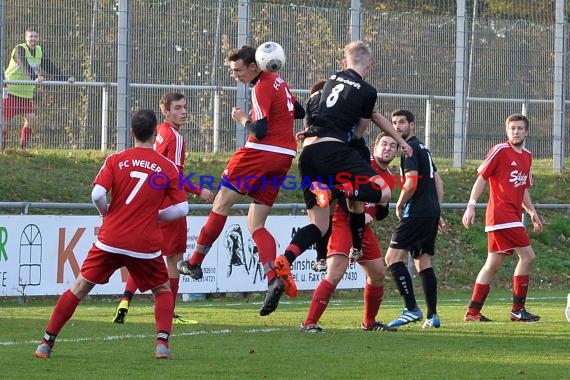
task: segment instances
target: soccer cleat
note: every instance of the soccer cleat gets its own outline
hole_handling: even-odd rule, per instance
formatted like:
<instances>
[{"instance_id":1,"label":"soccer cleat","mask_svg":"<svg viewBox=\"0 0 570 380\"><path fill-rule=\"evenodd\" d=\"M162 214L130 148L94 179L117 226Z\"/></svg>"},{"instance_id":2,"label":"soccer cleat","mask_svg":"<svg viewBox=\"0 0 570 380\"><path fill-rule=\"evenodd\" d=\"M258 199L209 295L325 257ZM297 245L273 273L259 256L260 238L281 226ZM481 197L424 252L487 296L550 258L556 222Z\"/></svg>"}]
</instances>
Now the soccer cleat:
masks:
<instances>
[{"instance_id":1,"label":"soccer cleat","mask_svg":"<svg viewBox=\"0 0 570 380\"><path fill-rule=\"evenodd\" d=\"M376 321L373 325L369 326L365 326L364 324L361 324L361 328L366 331L383 331L394 332L398 331L396 327L391 326L384 324L381 322Z\"/></svg>"},{"instance_id":2,"label":"soccer cleat","mask_svg":"<svg viewBox=\"0 0 570 380\"><path fill-rule=\"evenodd\" d=\"M327 268L327 266L326 259L321 259L316 261L315 261L312 266L312 270L316 272L326 272Z\"/></svg>"},{"instance_id":3,"label":"soccer cleat","mask_svg":"<svg viewBox=\"0 0 570 380\"><path fill-rule=\"evenodd\" d=\"M441 326L441 322L439 317L437 314L433 314L431 318L427 318L422 326L423 329L432 328L438 328Z\"/></svg>"},{"instance_id":4,"label":"soccer cleat","mask_svg":"<svg viewBox=\"0 0 570 380\"><path fill-rule=\"evenodd\" d=\"M203 272L200 264L192 265L187 262L189 261L182 260L184 261L179 261L177 264L177 268L180 274L187 275L194 279L194 280L198 280L202 278L203 276Z\"/></svg>"},{"instance_id":5,"label":"soccer cleat","mask_svg":"<svg viewBox=\"0 0 570 380\"><path fill-rule=\"evenodd\" d=\"M418 306L415 310L409 310L406 308L404 308L402 314L396 319L390 322L387 326L395 327L402 326L410 323L419 321L423 318L423 314Z\"/></svg>"},{"instance_id":6,"label":"soccer cleat","mask_svg":"<svg viewBox=\"0 0 570 380\"><path fill-rule=\"evenodd\" d=\"M172 353L171 353L170 349L163 344L157 344L156 347L155 355L156 359L172 359L173 357Z\"/></svg>"},{"instance_id":7,"label":"soccer cleat","mask_svg":"<svg viewBox=\"0 0 570 380\"><path fill-rule=\"evenodd\" d=\"M113 319L113 323L122 324L124 324L127 313L128 313L129 303L127 300L121 300L117 308Z\"/></svg>"},{"instance_id":8,"label":"soccer cleat","mask_svg":"<svg viewBox=\"0 0 570 380\"><path fill-rule=\"evenodd\" d=\"M285 292L289 297L295 298L298 292L296 284L293 276L291 272L291 267L289 262L285 256L281 255L276 258L274 262L274 267L277 277L284 283L285 287Z\"/></svg>"},{"instance_id":9,"label":"soccer cleat","mask_svg":"<svg viewBox=\"0 0 570 380\"><path fill-rule=\"evenodd\" d=\"M310 324L305 326L304 323L302 323L299 328L300 331L306 333L322 333L323 331L323 329L319 326L316 324Z\"/></svg>"},{"instance_id":10,"label":"soccer cleat","mask_svg":"<svg viewBox=\"0 0 570 380\"><path fill-rule=\"evenodd\" d=\"M285 290L285 285L282 280L276 277L271 282L268 286L266 293L263 305L259 312L260 316L266 316L275 311L279 303L280 298Z\"/></svg>"},{"instance_id":11,"label":"soccer cleat","mask_svg":"<svg viewBox=\"0 0 570 380\"><path fill-rule=\"evenodd\" d=\"M464 321L467 322L492 322L492 320L479 313L475 315L469 314L471 313L466 313L464 317Z\"/></svg>"},{"instance_id":12,"label":"soccer cleat","mask_svg":"<svg viewBox=\"0 0 570 380\"><path fill-rule=\"evenodd\" d=\"M315 195L318 207L324 208L328 207L330 202L332 198L332 194L329 188L316 181L311 183L310 191Z\"/></svg>"},{"instance_id":13,"label":"soccer cleat","mask_svg":"<svg viewBox=\"0 0 570 380\"><path fill-rule=\"evenodd\" d=\"M44 359L48 359L50 357L52 350L48 344L44 341L42 341L38 346L35 352L35 356L38 358Z\"/></svg>"},{"instance_id":14,"label":"soccer cleat","mask_svg":"<svg viewBox=\"0 0 570 380\"><path fill-rule=\"evenodd\" d=\"M536 322L540 320L540 316L536 315L533 314L529 312L524 308L523 308L516 311L512 311L510 315L511 319L511 321L520 322Z\"/></svg>"},{"instance_id":15,"label":"soccer cleat","mask_svg":"<svg viewBox=\"0 0 570 380\"><path fill-rule=\"evenodd\" d=\"M173 316L173 324L198 324L198 321L194 320L190 320L182 317L182 316L175 314Z\"/></svg>"},{"instance_id":16,"label":"soccer cleat","mask_svg":"<svg viewBox=\"0 0 570 380\"><path fill-rule=\"evenodd\" d=\"M357 249L353 247L353 248L350 249L349 255L349 259L350 263L352 263L358 261L363 256L363 252L362 249Z\"/></svg>"},{"instance_id":17,"label":"soccer cleat","mask_svg":"<svg viewBox=\"0 0 570 380\"><path fill-rule=\"evenodd\" d=\"M570 322L570 294L569 292L567 299L566 316L567 321Z\"/></svg>"}]
</instances>

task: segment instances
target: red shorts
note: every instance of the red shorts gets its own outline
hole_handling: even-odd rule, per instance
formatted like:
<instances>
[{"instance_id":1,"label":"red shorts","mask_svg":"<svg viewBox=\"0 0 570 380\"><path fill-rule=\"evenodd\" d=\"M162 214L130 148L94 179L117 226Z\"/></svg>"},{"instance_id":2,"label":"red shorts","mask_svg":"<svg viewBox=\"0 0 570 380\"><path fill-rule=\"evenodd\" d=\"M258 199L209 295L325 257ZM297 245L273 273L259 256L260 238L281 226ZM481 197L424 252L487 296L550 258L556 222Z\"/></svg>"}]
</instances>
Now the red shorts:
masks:
<instances>
[{"instance_id":1,"label":"red shorts","mask_svg":"<svg viewBox=\"0 0 570 380\"><path fill-rule=\"evenodd\" d=\"M5 119L9 120L16 116L20 115L24 115L34 113L34 108L32 99L28 99L14 96L9 94L7 98L3 100L3 114Z\"/></svg>"},{"instance_id":2,"label":"red shorts","mask_svg":"<svg viewBox=\"0 0 570 380\"><path fill-rule=\"evenodd\" d=\"M228 163L222 175L222 180L228 182L240 192L248 196L263 205L272 206L276 199L282 183L290 168L294 157L284 154L263 151L256 149L241 147L232 157Z\"/></svg>"},{"instance_id":3,"label":"red shorts","mask_svg":"<svg viewBox=\"0 0 570 380\"><path fill-rule=\"evenodd\" d=\"M115 254L104 251L93 245L81 267L81 274L86 280L95 284L104 284L108 283L110 277L119 269L124 266L128 269L129 273L132 277L138 289L142 292L152 289L164 284L168 281L168 273L163 259L161 256L151 259L141 259L121 254Z\"/></svg>"},{"instance_id":4,"label":"red shorts","mask_svg":"<svg viewBox=\"0 0 570 380\"><path fill-rule=\"evenodd\" d=\"M345 255L347 258L352 245L352 237L347 215L342 209L336 208L333 216L332 229L328 245L327 256L338 254ZM364 229L363 240L363 255L360 261L368 261L382 258L382 253L378 243L378 241L373 231L369 225L366 225Z\"/></svg>"},{"instance_id":5,"label":"red shorts","mask_svg":"<svg viewBox=\"0 0 570 380\"><path fill-rule=\"evenodd\" d=\"M187 219L184 217L172 221L159 223L160 228L163 236L163 242L161 250L163 256L172 256L176 254L185 253L187 248Z\"/></svg>"},{"instance_id":6,"label":"red shorts","mask_svg":"<svg viewBox=\"0 0 570 380\"><path fill-rule=\"evenodd\" d=\"M530 246L530 240L524 227L517 227L513 228L503 229L488 232L488 253L501 253L511 256L513 253L513 249Z\"/></svg>"}]
</instances>

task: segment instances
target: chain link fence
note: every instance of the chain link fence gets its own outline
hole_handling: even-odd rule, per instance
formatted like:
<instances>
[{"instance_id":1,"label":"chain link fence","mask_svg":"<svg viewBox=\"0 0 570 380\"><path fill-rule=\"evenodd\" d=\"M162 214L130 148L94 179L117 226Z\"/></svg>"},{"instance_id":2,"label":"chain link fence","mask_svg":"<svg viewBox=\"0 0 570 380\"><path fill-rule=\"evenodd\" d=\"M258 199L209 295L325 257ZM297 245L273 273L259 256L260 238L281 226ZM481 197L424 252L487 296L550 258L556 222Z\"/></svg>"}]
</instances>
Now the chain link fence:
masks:
<instances>
[{"instance_id":1,"label":"chain link fence","mask_svg":"<svg viewBox=\"0 0 570 380\"><path fill-rule=\"evenodd\" d=\"M38 125L33 135L32 146L40 148L83 149L117 148L117 116L118 48L126 44L129 57L126 69L130 76L130 110L149 107L159 113L159 97L166 91L183 91L188 97L190 116L185 132L189 152L230 152L243 143L244 132L231 121L230 108L239 102L239 90L224 62L227 53L245 41L253 45L269 40L278 41L284 46L288 61L281 73L301 102L305 102L310 85L342 67L342 47L357 34L370 45L375 55L375 68L368 79L378 90L381 111L387 116L394 108L408 108L416 114L419 128L418 135L425 137L436 156L452 158L454 150L454 120L456 96L456 52L458 33L457 0L376 1L324 0L262 2L254 0L133 0L129 3L130 41L119 40L119 1L111 0L3 0L1 7L2 26L1 41L3 68L7 65L14 45L23 42L26 28L33 25L40 34L40 44L49 58L66 74L75 77L78 82L74 86L63 82L48 82L37 87L35 103ZM537 158L551 158L553 154L553 118L555 13L552 1L537 2L522 0L512 9L500 1L469 0L465 2L469 29L465 52L468 60L467 103L465 158L482 158L491 144L504 139L503 121L509 113L525 112L531 120L531 133L527 145ZM15 118L4 128L9 128L8 147L18 147L21 119ZM568 132L563 128L564 155L569 154ZM568 89L564 89L564 98L568 99Z\"/></svg>"}]
</instances>

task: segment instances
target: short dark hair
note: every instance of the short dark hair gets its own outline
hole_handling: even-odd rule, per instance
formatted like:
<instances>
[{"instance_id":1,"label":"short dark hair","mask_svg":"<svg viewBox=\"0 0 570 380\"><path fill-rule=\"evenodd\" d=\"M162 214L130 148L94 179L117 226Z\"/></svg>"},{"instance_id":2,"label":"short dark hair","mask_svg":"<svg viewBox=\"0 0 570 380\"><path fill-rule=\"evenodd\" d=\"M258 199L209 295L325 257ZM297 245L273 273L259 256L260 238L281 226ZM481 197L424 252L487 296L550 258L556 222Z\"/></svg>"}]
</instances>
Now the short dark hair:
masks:
<instances>
[{"instance_id":1,"label":"short dark hair","mask_svg":"<svg viewBox=\"0 0 570 380\"><path fill-rule=\"evenodd\" d=\"M145 109L141 109L136 112L133 116L131 122L131 129L134 136L137 141L145 142L151 139L156 131L157 123L157 119L156 115L153 110Z\"/></svg>"},{"instance_id":2,"label":"short dark hair","mask_svg":"<svg viewBox=\"0 0 570 380\"><path fill-rule=\"evenodd\" d=\"M511 115L506 119L505 123L505 127L508 126L508 123L514 121L524 121L525 126L525 130L529 131L529 121L527 117L521 114L516 113Z\"/></svg>"},{"instance_id":3,"label":"short dark hair","mask_svg":"<svg viewBox=\"0 0 570 380\"><path fill-rule=\"evenodd\" d=\"M394 111L393 111L391 115L391 117L400 116L405 116L408 123L415 122L415 117L413 113L411 111L402 109L398 109Z\"/></svg>"},{"instance_id":4,"label":"short dark hair","mask_svg":"<svg viewBox=\"0 0 570 380\"><path fill-rule=\"evenodd\" d=\"M391 136L386 133L382 131L382 132L378 134L374 142L373 147L374 147L379 144L380 140L384 137L389 137L395 140L397 144L398 148L399 146L399 144L397 140ZM399 116L401 115L397 115L395 116Z\"/></svg>"},{"instance_id":5,"label":"short dark hair","mask_svg":"<svg viewBox=\"0 0 570 380\"><path fill-rule=\"evenodd\" d=\"M34 27L30 26L26 28L25 33L26 34L33 32L38 33L38 29Z\"/></svg>"},{"instance_id":6,"label":"short dark hair","mask_svg":"<svg viewBox=\"0 0 570 380\"><path fill-rule=\"evenodd\" d=\"M160 108L164 110L170 110L171 105L173 101L178 101L185 98L185 95L181 93L175 92L170 92L163 94L163 95L160 100Z\"/></svg>"},{"instance_id":7,"label":"short dark hair","mask_svg":"<svg viewBox=\"0 0 570 380\"><path fill-rule=\"evenodd\" d=\"M228 54L227 61L230 62L234 62L239 60L243 60L244 64L248 65L252 63L256 63L255 56L256 49L253 47L248 45L244 45L239 48L233 50Z\"/></svg>"},{"instance_id":8,"label":"short dark hair","mask_svg":"<svg viewBox=\"0 0 570 380\"><path fill-rule=\"evenodd\" d=\"M314 83L310 89L310 94L312 94L323 89L325 84L326 84L327 80L323 79L322 79L315 83Z\"/></svg>"}]
</instances>

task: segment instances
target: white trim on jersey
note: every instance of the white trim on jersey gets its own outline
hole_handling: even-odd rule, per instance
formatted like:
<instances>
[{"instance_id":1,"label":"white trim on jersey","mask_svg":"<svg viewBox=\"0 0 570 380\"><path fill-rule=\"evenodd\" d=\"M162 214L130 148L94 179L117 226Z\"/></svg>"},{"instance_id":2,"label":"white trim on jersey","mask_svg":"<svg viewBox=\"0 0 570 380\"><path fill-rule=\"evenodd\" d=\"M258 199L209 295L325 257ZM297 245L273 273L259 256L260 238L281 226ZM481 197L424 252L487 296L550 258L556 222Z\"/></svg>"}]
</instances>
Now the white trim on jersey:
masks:
<instances>
[{"instance_id":1,"label":"white trim on jersey","mask_svg":"<svg viewBox=\"0 0 570 380\"><path fill-rule=\"evenodd\" d=\"M263 114L261 109L259 106L257 99L256 93L256 89L254 88L251 92L252 108L254 115L254 120L260 120L263 118Z\"/></svg>"},{"instance_id":2,"label":"white trim on jersey","mask_svg":"<svg viewBox=\"0 0 570 380\"><path fill-rule=\"evenodd\" d=\"M508 148L511 146L507 143L502 143L495 145L493 148L493 150L485 159L480 165L477 170L477 173L481 173L484 169L502 149Z\"/></svg>"},{"instance_id":3,"label":"white trim on jersey","mask_svg":"<svg viewBox=\"0 0 570 380\"><path fill-rule=\"evenodd\" d=\"M481 173L484 169L501 150L509 148L513 149L509 143L507 142L503 142L505 143L500 143L494 146L492 151L485 159L480 165L477 170L477 173ZM524 148L523 147L523 152L531 153L528 149Z\"/></svg>"},{"instance_id":4,"label":"white trim on jersey","mask_svg":"<svg viewBox=\"0 0 570 380\"><path fill-rule=\"evenodd\" d=\"M519 222L512 222L499 224L491 226L486 226L485 228L485 232L495 231L498 230L512 228L519 227L523 227L524 229L524 226L522 222L518 221Z\"/></svg>"},{"instance_id":5,"label":"white trim on jersey","mask_svg":"<svg viewBox=\"0 0 570 380\"><path fill-rule=\"evenodd\" d=\"M262 144L250 142L246 142L245 147L259 150L282 154L289 155L295 157L296 155L296 151L294 150L281 147L278 146Z\"/></svg>"},{"instance_id":6,"label":"white trim on jersey","mask_svg":"<svg viewBox=\"0 0 570 380\"><path fill-rule=\"evenodd\" d=\"M184 140L182 134L172 126L170 126L172 132L175 136L176 141L175 156L175 160L174 162L177 167L181 167L184 166L184 158L180 156L182 156L182 151Z\"/></svg>"},{"instance_id":7,"label":"white trim on jersey","mask_svg":"<svg viewBox=\"0 0 570 380\"><path fill-rule=\"evenodd\" d=\"M108 246L98 240L93 244L102 250L112 253L117 254L121 254L136 258L143 259L153 259L161 255L161 251L152 252L146 253L137 252L119 248Z\"/></svg>"}]
</instances>

